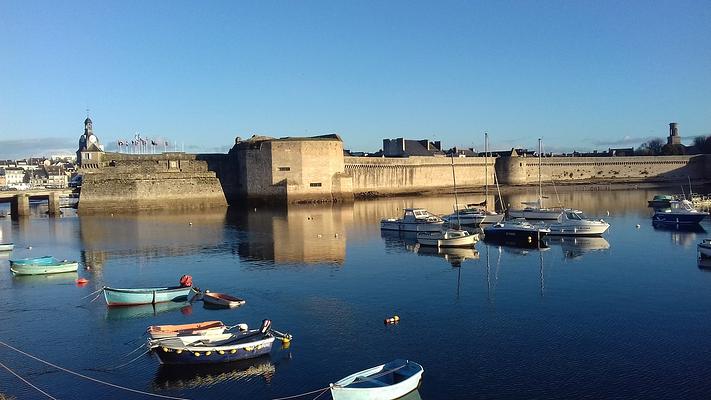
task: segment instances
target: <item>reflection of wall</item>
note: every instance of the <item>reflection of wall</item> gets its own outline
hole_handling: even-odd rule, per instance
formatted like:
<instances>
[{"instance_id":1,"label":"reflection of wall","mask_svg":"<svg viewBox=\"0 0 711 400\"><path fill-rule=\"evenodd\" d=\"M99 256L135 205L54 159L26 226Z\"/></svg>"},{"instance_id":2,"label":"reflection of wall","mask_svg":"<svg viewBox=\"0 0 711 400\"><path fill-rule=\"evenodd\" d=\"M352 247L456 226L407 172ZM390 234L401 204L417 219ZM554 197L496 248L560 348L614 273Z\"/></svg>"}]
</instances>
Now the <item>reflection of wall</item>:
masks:
<instances>
[{"instance_id":1,"label":"reflection of wall","mask_svg":"<svg viewBox=\"0 0 711 400\"><path fill-rule=\"evenodd\" d=\"M282 210L267 209L245 210L230 217L245 234L238 246L239 255L244 259L257 260L272 260L278 263L344 263L346 244L345 225L350 224L353 218L352 206L345 204L334 205L294 205Z\"/></svg>"}]
</instances>

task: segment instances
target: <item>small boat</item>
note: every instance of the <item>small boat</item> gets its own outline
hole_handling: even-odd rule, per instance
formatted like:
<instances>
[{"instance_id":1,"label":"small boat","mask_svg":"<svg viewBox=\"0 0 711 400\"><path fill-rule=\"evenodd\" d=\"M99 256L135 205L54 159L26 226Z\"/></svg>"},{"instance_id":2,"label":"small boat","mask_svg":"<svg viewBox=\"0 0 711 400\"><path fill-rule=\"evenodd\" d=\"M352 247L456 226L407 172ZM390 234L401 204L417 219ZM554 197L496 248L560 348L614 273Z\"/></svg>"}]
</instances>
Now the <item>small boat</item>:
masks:
<instances>
[{"instance_id":1,"label":"small boat","mask_svg":"<svg viewBox=\"0 0 711 400\"><path fill-rule=\"evenodd\" d=\"M14 246L14 244L12 243L0 243L0 252L8 252L13 250Z\"/></svg>"},{"instance_id":2,"label":"small boat","mask_svg":"<svg viewBox=\"0 0 711 400\"><path fill-rule=\"evenodd\" d=\"M696 210L690 201L686 200L677 201L676 199L670 202L670 208L664 209L656 209L652 218L654 223L668 224L689 225L699 224L710 213Z\"/></svg>"},{"instance_id":3,"label":"small boat","mask_svg":"<svg viewBox=\"0 0 711 400\"><path fill-rule=\"evenodd\" d=\"M391 230L417 232L433 232L440 231L444 222L441 218L428 212L427 210L420 208L406 208L403 217L399 219L391 218L381 220L381 230Z\"/></svg>"},{"instance_id":4,"label":"small boat","mask_svg":"<svg viewBox=\"0 0 711 400\"><path fill-rule=\"evenodd\" d=\"M478 240L478 234L472 234L465 230L453 229L448 229L437 232L417 232L417 242L424 246L447 247L473 247Z\"/></svg>"},{"instance_id":5,"label":"small boat","mask_svg":"<svg viewBox=\"0 0 711 400\"><path fill-rule=\"evenodd\" d=\"M57 263L59 260L52 256L41 256L43 257L26 258L22 259L10 260L10 266L17 265L48 265Z\"/></svg>"},{"instance_id":6,"label":"small boat","mask_svg":"<svg viewBox=\"0 0 711 400\"><path fill-rule=\"evenodd\" d=\"M179 338L169 338L162 341L155 351L161 364L207 364L222 363L253 358L270 353L276 336L271 331L271 321L264 320L260 329L249 330L245 332L231 334L226 338L214 339L208 336L203 339L187 344Z\"/></svg>"},{"instance_id":7,"label":"small boat","mask_svg":"<svg viewBox=\"0 0 711 400\"><path fill-rule=\"evenodd\" d=\"M458 208L454 213L441 217L444 221L450 224L472 225L475 226L493 224L503 221L504 215L491 211L486 211L485 209L481 208L474 204L469 204L462 208Z\"/></svg>"},{"instance_id":8,"label":"small boat","mask_svg":"<svg viewBox=\"0 0 711 400\"><path fill-rule=\"evenodd\" d=\"M124 306L148 304L154 304L164 302L177 302L187 300L188 296L193 290L193 286L176 286L172 287L133 288L118 288L104 287L103 292L107 305L112 306Z\"/></svg>"},{"instance_id":9,"label":"small boat","mask_svg":"<svg viewBox=\"0 0 711 400\"><path fill-rule=\"evenodd\" d=\"M330 389L333 400L392 400L402 397L418 388L424 370L420 364L406 360L395 360L390 362L352 374L330 385Z\"/></svg>"},{"instance_id":10,"label":"small boat","mask_svg":"<svg viewBox=\"0 0 711 400\"><path fill-rule=\"evenodd\" d=\"M222 321L206 321L203 322L187 324L171 325L152 325L147 328L147 332L152 339L159 339L187 335L209 335L218 333L222 333L228 328Z\"/></svg>"},{"instance_id":11,"label":"small boat","mask_svg":"<svg viewBox=\"0 0 711 400\"><path fill-rule=\"evenodd\" d=\"M562 209L552 208L542 208L539 201L533 201L531 202L523 202L526 206L525 208L516 210L509 210L509 217L515 219L522 218L528 220L558 220L563 211Z\"/></svg>"},{"instance_id":12,"label":"small boat","mask_svg":"<svg viewBox=\"0 0 711 400\"><path fill-rule=\"evenodd\" d=\"M698 253L701 258L711 258L711 239L703 239L703 241L697 245L697 247Z\"/></svg>"},{"instance_id":13,"label":"small boat","mask_svg":"<svg viewBox=\"0 0 711 400\"><path fill-rule=\"evenodd\" d=\"M655 195L652 200L648 200L648 207L659 208L669 208L671 201L675 200L675 196L662 194L663 195Z\"/></svg>"},{"instance_id":14,"label":"small boat","mask_svg":"<svg viewBox=\"0 0 711 400\"><path fill-rule=\"evenodd\" d=\"M545 247L546 245L542 240L546 235L550 233L550 229L542 226L536 226L524 220L520 219L518 220L506 221L484 228L484 238L486 241L517 246L532 247Z\"/></svg>"},{"instance_id":15,"label":"small boat","mask_svg":"<svg viewBox=\"0 0 711 400\"><path fill-rule=\"evenodd\" d=\"M13 274L18 275L39 275L60 273L75 272L78 270L78 261L58 260L53 257L45 258L39 258L39 262L35 263L25 262L30 259L20 260L10 260L10 269Z\"/></svg>"},{"instance_id":16,"label":"small boat","mask_svg":"<svg viewBox=\"0 0 711 400\"><path fill-rule=\"evenodd\" d=\"M246 303L245 299L238 298L227 294L205 291L203 294L203 301L208 304L221 307L228 308L233 308L238 307Z\"/></svg>"},{"instance_id":17,"label":"small boat","mask_svg":"<svg viewBox=\"0 0 711 400\"><path fill-rule=\"evenodd\" d=\"M602 219L596 220L586 219L582 211L571 209L564 209L557 221L546 225L550 230L549 235L570 236L600 236L607 231L610 225Z\"/></svg>"}]
</instances>

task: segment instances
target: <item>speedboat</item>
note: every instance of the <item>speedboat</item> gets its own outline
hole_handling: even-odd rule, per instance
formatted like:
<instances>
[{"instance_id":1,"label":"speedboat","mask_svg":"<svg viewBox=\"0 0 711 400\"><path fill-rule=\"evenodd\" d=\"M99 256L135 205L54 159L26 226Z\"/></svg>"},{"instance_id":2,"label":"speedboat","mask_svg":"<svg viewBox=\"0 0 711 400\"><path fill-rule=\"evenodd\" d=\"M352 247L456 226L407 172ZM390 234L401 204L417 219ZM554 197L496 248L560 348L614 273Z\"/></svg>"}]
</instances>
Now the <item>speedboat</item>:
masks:
<instances>
[{"instance_id":1,"label":"speedboat","mask_svg":"<svg viewBox=\"0 0 711 400\"><path fill-rule=\"evenodd\" d=\"M563 212L563 210L558 208L540 208L540 201L533 201L529 202L523 202L526 207L522 209L513 210L509 210L509 216L512 218L521 218L529 220L557 220Z\"/></svg>"},{"instance_id":2,"label":"speedboat","mask_svg":"<svg viewBox=\"0 0 711 400\"><path fill-rule=\"evenodd\" d=\"M703 241L697 245L698 254L703 258L711 258L711 239L703 239Z\"/></svg>"},{"instance_id":3,"label":"speedboat","mask_svg":"<svg viewBox=\"0 0 711 400\"><path fill-rule=\"evenodd\" d=\"M488 211L473 204L469 204L464 208L458 209L453 213L442 217L443 220L450 224L472 225L476 226L481 225L494 224L502 221L505 215L496 213L497 212Z\"/></svg>"},{"instance_id":4,"label":"speedboat","mask_svg":"<svg viewBox=\"0 0 711 400\"><path fill-rule=\"evenodd\" d=\"M660 195L655 195L652 200L648 200L648 207L659 208L669 208L671 201L675 200L674 195L668 195L662 194Z\"/></svg>"},{"instance_id":5,"label":"speedboat","mask_svg":"<svg viewBox=\"0 0 711 400\"><path fill-rule=\"evenodd\" d=\"M484 228L484 240L490 242L506 244L517 246L533 247L546 246L542 240L546 235L550 233L550 229L543 226L534 225L525 220L519 219L517 220L504 221Z\"/></svg>"},{"instance_id":6,"label":"speedboat","mask_svg":"<svg viewBox=\"0 0 711 400\"><path fill-rule=\"evenodd\" d=\"M668 224L689 225L699 224L710 213L696 210L690 201L686 200L674 200L670 202L670 208L654 210L655 212L652 219L654 223Z\"/></svg>"},{"instance_id":7,"label":"speedboat","mask_svg":"<svg viewBox=\"0 0 711 400\"><path fill-rule=\"evenodd\" d=\"M571 209L564 209L557 221L546 225L550 230L549 235L570 236L599 236L608 230L610 225L602 219L596 220L586 219L582 211Z\"/></svg>"},{"instance_id":8,"label":"speedboat","mask_svg":"<svg viewBox=\"0 0 711 400\"><path fill-rule=\"evenodd\" d=\"M392 230L416 232L436 232L441 230L444 223L442 219L437 216L430 213L426 210L421 208L406 208L403 217L399 219L390 218L381 220L381 230Z\"/></svg>"},{"instance_id":9,"label":"speedboat","mask_svg":"<svg viewBox=\"0 0 711 400\"><path fill-rule=\"evenodd\" d=\"M452 228L436 232L417 232L417 240L419 244L425 246L448 247L473 247L478 240L478 234L469 232L465 230L453 229Z\"/></svg>"}]
</instances>

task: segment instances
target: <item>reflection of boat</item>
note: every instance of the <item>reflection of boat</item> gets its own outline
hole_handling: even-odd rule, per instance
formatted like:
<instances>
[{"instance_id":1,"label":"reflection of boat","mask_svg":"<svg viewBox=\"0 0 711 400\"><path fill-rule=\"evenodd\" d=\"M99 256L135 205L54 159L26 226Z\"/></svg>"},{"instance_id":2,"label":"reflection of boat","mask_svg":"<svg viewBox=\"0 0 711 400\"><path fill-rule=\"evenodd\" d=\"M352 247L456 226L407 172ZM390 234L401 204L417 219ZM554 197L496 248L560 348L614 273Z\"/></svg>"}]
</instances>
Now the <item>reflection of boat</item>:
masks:
<instances>
[{"instance_id":1,"label":"reflection of boat","mask_svg":"<svg viewBox=\"0 0 711 400\"><path fill-rule=\"evenodd\" d=\"M707 258L711 258L711 239L703 239L703 241L697 245L697 250L700 256Z\"/></svg>"},{"instance_id":2,"label":"reflection of boat","mask_svg":"<svg viewBox=\"0 0 711 400\"><path fill-rule=\"evenodd\" d=\"M524 247L546 247L545 243L542 239L551 231L547 228L533 225L525 220L514 220L510 221L506 221L484 228L484 241Z\"/></svg>"},{"instance_id":3,"label":"reflection of boat","mask_svg":"<svg viewBox=\"0 0 711 400\"><path fill-rule=\"evenodd\" d=\"M406 360L395 360L388 363L357 372L342 379L331 385L330 389L333 400L390 400L399 398L417 389L423 373L423 367L419 364Z\"/></svg>"},{"instance_id":4,"label":"reflection of boat","mask_svg":"<svg viewBox=\"0 0 711 400\"><path fill-rule=\"evenodd\" d=\"M65 284L74 283L78 276L78 272L66 272L68 273L33 275L15 275L13 278L13 285L17 284L21 285L30 284Z\"/></svg>"},{"instance_id":5,"label":"reflection of boat","mask_svg":"<svg viewBox=\"0 0 711 400\"><path fill-rule=\"evenodd\" d=\"M469 233L468 231L456 229L447 229L437 232L417 232L417 240L421 245L439 247L473 247L478 240L478 234L474 233Z\"/></svg>"},{"instance_id":6,"label":"reflection of boat","mask_svg":"<svg viewBox=\"0 0 711 400\"><path fill-rule=\"evenodd\" d=\"M14 246L14 244L12 243L0 243L0 252L9 252L13 250Z\"/></svg>"},{"instance_id":7,"label":"reflection of boat","mask_svg":"<svg viewBox=\"0 0 711 400\"><path fill-rule=\"evenodd\" d=\"M243 299L222 293L218 293L206 291L203 294L203 300L205 303L225 308L230 308L239 307L247 302Z\"/></svg>"},{"instance_id":8,"label":"reflection of boat","mask_svg":"<svg viewBox=\"0 0 711 400\"><path fill-rule=\"evenodd\" d=\"M153 304L148 304L129 307L107 307L107 312L106 317L110 320L116 320L140 318L151 317L163 313L179 310L184 314L188 314L192 313L192 305L186 301L181 302L168 302Z\"/></svg>"},{"instance_id":9,"label":"reflection of boat","mask_svg":"<svg viewBox=\"0 0 711 400\"><path fill-rule=\"evenodd\" d=\"M381 230L392 230L416 232L433 232L441 230L444 222L442 219L428 212L427 210L419 208L406 208L403 217L399 219L390 218L381 220Z\"/></svg>"},{"instance_id":10,"label":"reflection of boat","mask_svg":"<svg viewBox=\"0 0 711 400\"><path fill-rule=\"evenodd\" d=\"M670 202L670 208L666 209L661 209L655 210L653 217L653 221L658 223L687 225L692 225L699 224L710 213L696 210L690 201L686 200L677 201L675 200Z\"/></svg>"},{"instance_id":11,"label":"reflection of boat","mask_svg":"<svg viewBox=\"0 0 711 400\"><path fill-rule=\"evenodd\" d=\"M447 261L455 267L461 266L461 263L467 260L479 259L479 252L473 248L440 248L424 246L417 246L417 254L421 256L427 256L440 257Z\"/></svg>"},{"instance_id":12,"label":"reflection of boat","mask_svg":"<svg viewBox=\"0 0 711 400\"><path fill-rule=\"evenodd\" d=\"M666 223L655 221L653 221L652 225L655 230L675 232L701 233L705 233L707 231L699 224L680 224Z\"/></svg>"},{"instance_id":13,"label":"reflection of boat","mask_svg":"<svg viewBox=\"0 0 711 400\"><path fill-rule=\"evenodd\" d=\"M648 207L659 208L666 208L670 207L671 201L675 200L675 197L671 195L667 195L661 194L663 195L655 195L652 200L648 200Z\"/></svg>"},{"instance_id":14,"label":"reflection of boat","mask_svg":"<svg viewBox=\"0 0 711 400\"><path fill-rule=\"evenodd\" d=\"M260 329L256 329L232 334L229 338L214 340L210 337L186 345L178 338L171 338L163 340L155 351L162 364L204 364L223 363L253 358L268 354L271 350L275 337L270 331L271 321L265 319Z\"/></svg>"},{"instance_id":15,"label":"reflection of boat","mask_svg":"<svg viewBox=\"0 0 711 400\"><path fill-rule=\"evenodd\" d=\"M175 286L173 287L133 288L116 288L104 287L103 292L107 305L112 306L127 306L149 304L154 304L164 302L169 302L184 301L193 290L192 286Z\"/></svg>"},{"instance_id":16,"label":"reflection of boat","mask_svg":"<svg viewBox=\"0 0 711 400\"><path fill-rule=\"evenodd\" d=\"M386 248L397 249L402 249L408 246L412 246L417 244L417 238L416 233L412 232L402 232L385 230L381 230L381 236L384 240Z\"/></svg>"},{"instance_id":17,"label":"reflection of boat","mask_svg":"<svg viewBox=\"0 0 711 400\"><path fill-rule=\"evenodd\" d=\"M275 365L271 363L269 356L265 355L254 359L237 361L227 364L201 365L193 365L189 368L176 365L160 365L153 383L153 388L161 390L172 390L191 389L211 386L227 382L253 378L261 376L269 383L275 372Z\"/></svg>"},{"instance_id":18,"label":"reflection of boat","mask_svg":"<svg viewBox=\"0 0 711 400\"><path fill-rule=\"evenodd\" d=\"M697 259L697 266L700 270L707 271L711 272L711 258L703 257Z\"/></svg>"},{"instance_id":19,"label":"reflection of boat","mask_svg":"<svg viewBox=\"0 0 711 400\"><path fill-rule=\"evenodd\" d=\"M608 250L611 244L605 239L601 237L584 237L578 236L574 237L558 236L546 237L546 242L550 245L560 245L566 257L573 258L577 257L589 252Z\"/></svg>"},{"instance_id":20,"label":"reflection of boat","mask_svg":"<svg viewBox=\"0 0 711 400\"><path fill-rule=\"evenodd\" d=\"M546 225L550 230L549 235L580 236L598 236L603 234L611 226L606 222L602 220L596 220L586 219L582 211L570 209L565 209L560 214L558 220Z\"/></svg>"}]
</instances>

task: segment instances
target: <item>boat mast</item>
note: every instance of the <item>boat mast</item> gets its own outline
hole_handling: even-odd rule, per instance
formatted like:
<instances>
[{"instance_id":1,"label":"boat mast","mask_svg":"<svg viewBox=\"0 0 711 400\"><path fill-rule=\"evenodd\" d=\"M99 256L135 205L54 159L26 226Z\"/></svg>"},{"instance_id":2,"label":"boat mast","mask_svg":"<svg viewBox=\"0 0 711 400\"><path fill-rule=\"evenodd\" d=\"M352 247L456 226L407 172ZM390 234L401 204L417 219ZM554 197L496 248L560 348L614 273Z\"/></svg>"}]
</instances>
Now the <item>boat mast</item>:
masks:
<instances>
[{"instance_id":1,"label":"boat mast","mask_svg":"<svg viewBox=\"0 0 711 400\"><path fill-rule=\"evenodd\" d=\"M460 212L458 208L458 202L456 186L456 178L454 164L454 152L452 152L451 163L452 168L453 184L454 191L455 205L455 212L457 216L457 218L458 230L461 226L460 217Z\"/></svg>"},{"instance_id":2,"label":"boat mast","mask_svg":"<svg viewBox=\"0 0 711 400\"><path fill-rule=\"evenodd\" d=\"M485 201L485 210L487 211L489 210L488 203L488 154L487 156L488 148L488 134L489 133L485 132L485 144L484 142L485 148Z\"/></svg>"},{"instance_id":3,"label":"boat mast","mask_svg":"<svg viewBox=\"0 0 711 400\"><path fill-rule=\"evenodd\" d=\"M542 199L542 188L541 173L542 153L542 149L541 138L539 138L538 140L538 144L539 150L538 148L539 158L538 178L539 188L539 195L538 202L539 208L543 208Z\"/></svg>"}]
</instances>

